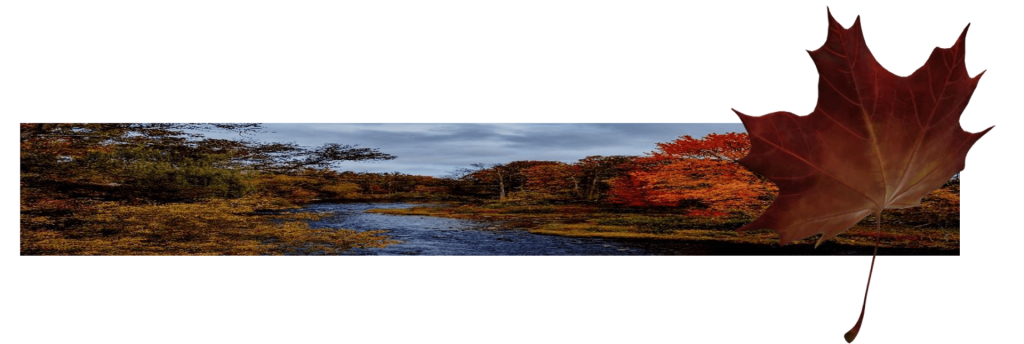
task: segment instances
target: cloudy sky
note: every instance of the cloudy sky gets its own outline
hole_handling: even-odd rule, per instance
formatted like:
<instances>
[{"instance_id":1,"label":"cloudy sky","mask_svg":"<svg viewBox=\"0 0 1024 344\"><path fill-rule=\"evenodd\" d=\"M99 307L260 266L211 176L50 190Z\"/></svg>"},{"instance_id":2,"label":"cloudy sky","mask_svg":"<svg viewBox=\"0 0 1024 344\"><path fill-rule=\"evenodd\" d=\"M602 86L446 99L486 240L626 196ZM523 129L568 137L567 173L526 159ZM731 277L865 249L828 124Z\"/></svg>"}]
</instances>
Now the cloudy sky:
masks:
<instances>
[{"instance_id":1,"label":"cloudy sky","mask_svg":"<svg viewBox=\"0 0 1024 344\"><path fill-rule=\"evenodd\" d=\"M349 144L378 149L383 152L397 156L395 160L370 162L345 162L340 169L361 172L399 172L418 175L444 176L461 167L467 167L475 163L493 164L521 160L544 160L570 162L592 155L640 155L654 150L656 143L669 141L683 135L701 137L709 133L744 132L742 125L738 123L708 124L651 123L551 124L500 124L490 123L468 124L334 124L295 124L269 123L264 125L267 132L255 135L257 140L268 142L292 142L306 146L316 146L327 143Z\"/></svg>"}]
</instances>

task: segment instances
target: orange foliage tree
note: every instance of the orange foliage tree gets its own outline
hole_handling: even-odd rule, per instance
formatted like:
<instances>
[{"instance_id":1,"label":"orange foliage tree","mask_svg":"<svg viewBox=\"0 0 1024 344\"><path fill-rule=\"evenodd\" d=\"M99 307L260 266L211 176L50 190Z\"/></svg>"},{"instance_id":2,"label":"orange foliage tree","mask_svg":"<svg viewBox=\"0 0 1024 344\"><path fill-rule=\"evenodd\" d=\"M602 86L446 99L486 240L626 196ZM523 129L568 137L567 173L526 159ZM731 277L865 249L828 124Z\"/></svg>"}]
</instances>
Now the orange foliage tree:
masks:
<instances>
[{"instance_id":1,"label":"orange foliage tree","mask_svg":"<svg viewBox=\"0 0 1024 344\"><path fill-rule=\"evenodd\" d=\"M747 216L758 214L771 199L776 191L775 186L734 162L749 152L750 145L746 133L728 133L724 134L710 134L700 139L685 135L673 141L657 144L658 149L646 156L635 158L631 172L612 180L611 200L616 203L634 206L682 206L691 208L691 213L710 216L741 215Z\"/></svg>"}]
</instances>

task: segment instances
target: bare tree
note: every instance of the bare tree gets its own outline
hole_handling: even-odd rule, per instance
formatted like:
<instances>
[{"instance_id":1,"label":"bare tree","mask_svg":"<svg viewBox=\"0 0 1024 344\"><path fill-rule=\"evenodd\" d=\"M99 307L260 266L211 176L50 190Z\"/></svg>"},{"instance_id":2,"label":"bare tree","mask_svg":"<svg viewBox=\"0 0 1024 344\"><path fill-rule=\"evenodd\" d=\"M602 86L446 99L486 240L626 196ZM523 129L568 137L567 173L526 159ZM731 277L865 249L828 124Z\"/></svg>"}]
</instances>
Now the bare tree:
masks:
<instances>
[{"instance_id":1,"label":"bare tree","mask_svg":"<svg viewBox=\"0 0 1024 344\"><path fill-rule=\"evenodd\" d=\"M495 178L498 179L498 183L499 187L501 201L505 201L508 194L507 190L505 186L505 178L509 176L506 165L501 164L497 164L488 166L483 164L472 164L477 170L477 172L489 171L494 174Z\"/></svg>"}]
</instances>

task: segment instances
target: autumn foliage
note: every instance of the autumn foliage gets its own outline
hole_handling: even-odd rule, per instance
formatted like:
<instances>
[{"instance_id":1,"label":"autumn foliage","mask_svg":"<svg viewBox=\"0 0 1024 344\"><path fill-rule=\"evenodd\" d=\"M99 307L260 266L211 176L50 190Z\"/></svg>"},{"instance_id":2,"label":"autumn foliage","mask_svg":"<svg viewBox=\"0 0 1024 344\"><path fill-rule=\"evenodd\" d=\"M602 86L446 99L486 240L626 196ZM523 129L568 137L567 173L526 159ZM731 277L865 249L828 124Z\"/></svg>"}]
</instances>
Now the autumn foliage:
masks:
<instances>
[{"instance_id":1,"label":"autumn foliage","mask_svg":"<svg viewBox=\"0 0 1024 344\"><path fill-rule=\"evenodd\" d=\"M302 214L270 214L319 197L341 198L356 193L358 188L348 183L330 180L311 172L344 160L387 159L394 157L370 149L331 144L316 148L299 147L295 145L208 139L201 134L205 131L224 130L243 134L260 129L256 124L154 124L120 123L83 124L23 123L21 127L21 254L246 254L339 253L350 248L384 246L393 242L378 233L309 228Z\"/></svg>"},{"instance_id":2,"label":"autumn foliage","mask_svg":"<svg viewBox=\"0 0 1024 344\"><path fill-rule=\"evenodd\" d=\"M631 171L613 180L612 197L613 202L633 206L678 206L690 208L689 212L713 216L722 216L732 214L745 215L756 214L771 200L776 190L774 186L734 162L739 158L746 155L750 147L746 133L729 133L725 134L710 134L700 140L686 135L674 141L657 144L658 149L644 157L633 159Z\"/></svg>"},{"instance_id":3,"label":"autumn foliage","mask_svg":"<svg viewBox=\"0 0 1024 344\"><path fill-rule=\"evenodd\" d=\"M575 230L631 228L641 235L680 235L679 229L730 230L749 222L771 202L777 191L776 186L735 162L751 150L746 133L710 134L701 138L686 136L652 145L653 151L642 156L590 156L571 162L524 160L490 165L477 164L441 178L398 173L365 173L325 168L334 158L390 157L370 149L344 153L339 144L316 150L277 144L258 145L206 139L193 131L221 129L210 125L75 124L22 124L21 157L21 234L23 254L275 254L308 252L339 253L345 248L375 247L391 243L379 233L361 234L353 232L308 228L297 215L265 215L311 202L362 201L409 201L452 202L463 205L452 211L510 213L517 217L539 214L572 222ZM891 212L883 221L903 226L958 228L958 182L925 198L924 207ZM242 125L225 129L247 131L255 127ZM586 216L595 212L606 213L604 217Z\"/></svg>"}]
</instances>

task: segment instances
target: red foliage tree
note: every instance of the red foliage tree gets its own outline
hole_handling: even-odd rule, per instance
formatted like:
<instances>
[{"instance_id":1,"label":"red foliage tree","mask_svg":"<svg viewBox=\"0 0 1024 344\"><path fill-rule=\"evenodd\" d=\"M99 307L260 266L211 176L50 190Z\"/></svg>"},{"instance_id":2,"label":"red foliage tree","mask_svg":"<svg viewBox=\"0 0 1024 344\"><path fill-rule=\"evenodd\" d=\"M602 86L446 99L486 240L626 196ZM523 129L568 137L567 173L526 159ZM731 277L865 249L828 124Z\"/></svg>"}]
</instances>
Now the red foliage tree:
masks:
<instances>
[{"instance_id":1,"label":"red foliage tree","mask_svg":"<svg viewBox=\"0 0 1024 344\"><path fill-rule=\"evenodd\" d=\"M685 136L673 141L659 144L657 150L634 160L632 172L613 180L612 202L633 206L690 206L692 211L704 215L722 215L733 214L752 215L758 213L771 198L775 191L774 186L734 162L749 152L750 145L746 133L729 133L725 134L710 134L701 139Z\"/></svg>"}]
</instances>

